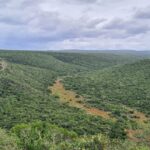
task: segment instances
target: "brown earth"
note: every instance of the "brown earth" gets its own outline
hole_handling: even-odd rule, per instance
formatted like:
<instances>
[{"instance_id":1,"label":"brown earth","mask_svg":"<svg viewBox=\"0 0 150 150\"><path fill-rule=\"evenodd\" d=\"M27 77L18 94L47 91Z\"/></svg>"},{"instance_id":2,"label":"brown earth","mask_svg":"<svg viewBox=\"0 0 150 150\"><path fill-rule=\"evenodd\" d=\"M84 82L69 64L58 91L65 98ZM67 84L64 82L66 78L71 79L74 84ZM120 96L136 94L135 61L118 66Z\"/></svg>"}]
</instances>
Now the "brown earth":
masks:
<instances>
[{"instance_id":1,"label":"brown earth","mask_svg":"<svg viewBox=\"0 0 150 150\"><path fill-rule=\"evenodd\" d=\"M128 136L129 139L135 142L141 142L145 139L141 139L136 136L138 136L142 135L144 132L144 130L142 130L147 127L146 121L147 123L149 120L149 118L145 116L147 115L143 114L145 113L139 112L136 110L129 108L127 108L129 112L133 112L130 114L130 117L133 117L131 118L139 124L139 125L143 126L143 129L132 130L133 129L127 129L126 132ZM149 137L145 137L146 139Z\"/></svg>"},{"instance_id":2,"label":"brown earth","mask_svg":"<svg viewBox=\"0 0 150 150\"><path fill-rule=\"evenodd\" d=\"M135 120L141 123L144 123L150 119L146 117L144 113L135 111L134 115L135 115L134 121Z\"/></svg>"},{"instance_id":3,"label":"brown earth","mask_svg":"<svg viewBox=\"0 0 150 150\"><path fill-rule=\"evenodd\" d=\"M132 119L139 123L144 123L148 121L149 119L150 118L146 117L147 116L143 113L136 110L132 109L128 107L126 107L130 114L130 112L133 112L129 115L133 118Z\"/></svg>"},{"instance_id":4,"label":"brown earth","mask_svg":"<svg viewBox=\"0 0 150 150\"><path fill-rule=\"evenodd\" d=\"M59 96L60 100L64 103L68 103L69 106L75 107L85 110L87 114L98 116L102 117L106 119L112 119L112 116L111 118L110 113L103 110L102 110L95 108L90 107L84 104L84 98L82 96L78 96L75 92L68 90L65 89L61 81L61 79L58 79L52 87L50 87L50 89L53 95Z\"/></svg>"},{"instance_id":5,"label":"brown earth","mask_svg":"<svg viewBox=\"0 0 150 150\"><path fill-rule=\"evenodd\" d=\"M143 131L141 130L135 130L129 129L127 130L126 130L128 137L131 141L137 142L141 142L141 139L140 139L135 136L142 134Z\"/></svg>"}]
</instances>

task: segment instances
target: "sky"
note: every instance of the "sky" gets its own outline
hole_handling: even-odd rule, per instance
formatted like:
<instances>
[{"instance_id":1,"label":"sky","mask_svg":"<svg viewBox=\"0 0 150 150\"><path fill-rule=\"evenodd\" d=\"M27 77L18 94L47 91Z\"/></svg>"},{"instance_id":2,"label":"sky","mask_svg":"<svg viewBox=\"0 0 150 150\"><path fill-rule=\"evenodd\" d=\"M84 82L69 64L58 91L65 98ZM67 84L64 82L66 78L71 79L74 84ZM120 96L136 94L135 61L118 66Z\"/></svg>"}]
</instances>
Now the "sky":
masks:
<instances>
[{"instance_id":1,"label":"sky","mask_svg":"<svg viewBox=\"0 0 150 150\"><path fill-rule=\"evenodd\" d=\"M13 49L36 50L62 50L66 49L95 50L150 50L150 0L0 0L0 49Z\"/></svg>"}]
</instances>

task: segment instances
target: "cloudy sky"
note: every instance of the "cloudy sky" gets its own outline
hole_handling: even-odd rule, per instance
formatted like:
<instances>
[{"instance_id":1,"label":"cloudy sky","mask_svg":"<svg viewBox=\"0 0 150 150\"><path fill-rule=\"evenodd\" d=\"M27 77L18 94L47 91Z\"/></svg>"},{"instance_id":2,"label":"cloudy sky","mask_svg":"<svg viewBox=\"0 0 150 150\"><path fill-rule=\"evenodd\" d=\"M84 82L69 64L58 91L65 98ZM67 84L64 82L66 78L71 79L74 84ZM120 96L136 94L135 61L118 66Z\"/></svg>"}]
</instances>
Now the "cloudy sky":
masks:
<instances>
[{"instance_id":1,"label":"cloudy sky","mask_svg":"<svg viewBox=\"0 0 150 150\"><path fill-rule=\"evenodd\" d=\"M45 50L66 49L85 49L92 50L96 49L105 50L114 49L118 50L123 49L146 50L150 50L150 0L0 0L0 49L41 49Z\"/></svg>"}]
</instances>

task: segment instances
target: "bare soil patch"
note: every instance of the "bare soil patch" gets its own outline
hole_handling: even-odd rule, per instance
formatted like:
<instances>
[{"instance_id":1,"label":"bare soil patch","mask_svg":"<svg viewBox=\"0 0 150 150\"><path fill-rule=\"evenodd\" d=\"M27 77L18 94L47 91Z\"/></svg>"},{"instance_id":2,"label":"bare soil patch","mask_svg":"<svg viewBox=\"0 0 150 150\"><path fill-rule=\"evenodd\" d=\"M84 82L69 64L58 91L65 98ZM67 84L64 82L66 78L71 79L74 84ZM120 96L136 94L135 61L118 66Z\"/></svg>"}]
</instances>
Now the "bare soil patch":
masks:
<instances>
[{"instance_id":1,"label":"bare soil patch","mask_svg":"<svg viewBox=\"0 0 150 150\"><path fill-rule=\"evenodd\" d=\"M137 142L141 142L141 139L137 138L136 136L140 135L140 133L141 135L143 131L141 130L133 130L129 129L127 130L126 130L128 137L131 141Z\"/></svg>"},{"instance_id":2,"label":"bare soil patch","mask_svg":"<svg viewBox=\"0 0 150 150\"><path fill-rule=\"evenodd\" d=\"M61 79L57 80L56 80L55 84L51 87L50 88L51 91L53 95L55 95L59 97L61 101L61 102L68 103L69 106L75 107L85 110L87 113L88 114L96 116L98 116L102 117L106 119L112 119L112 117L110 117L110 113L103 110L102 110L95 108L90 107L85 105L84 103L84 99L83 97L76 94L75 92L68 90L65 89L61 81Z\"/></svg>"}]
</instances>

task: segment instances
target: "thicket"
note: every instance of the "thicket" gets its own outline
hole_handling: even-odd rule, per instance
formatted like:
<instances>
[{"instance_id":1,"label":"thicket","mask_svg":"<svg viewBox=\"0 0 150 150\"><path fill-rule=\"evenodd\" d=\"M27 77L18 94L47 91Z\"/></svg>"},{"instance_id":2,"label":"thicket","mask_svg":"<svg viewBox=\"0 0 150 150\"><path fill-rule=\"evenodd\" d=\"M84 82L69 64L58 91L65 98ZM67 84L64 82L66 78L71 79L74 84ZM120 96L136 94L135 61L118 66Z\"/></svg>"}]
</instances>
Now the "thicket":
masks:
<instances>
[{"instance_id":1,"label":"thicket","mask_svg":"<svg viewBox=\"0 0 150 150\"><path fill-rule=\"evenodd\" d=\"M73 149L77 150L84 149L90 150L94 147L94 150L104 149L109 150L133 149L142 150L142 149L147 150L147 146L139 145L133 142L127 141L127 137L125 129L131 127L132 129L136 129L138 125L133 121L126 118L126 109L124 109L123 104L143 109L148 115L149 111L149 84L149 60L145 60L137 63L120 67L111 67L117 64L122 64L129 60L132 62L129 57L123 61L115 55L105 55L99 54L99 56L92 55L55 53L47 52L9 52L0 51L0 58L8 65L4 70L0 71L0 127L4 129L0 129L0 149L4 150L8 149L17 150L46 150L57 149L68 150ZM115 122L98 117L88 115L83 111L76 108L70 107L66 104L62 104L59 100L60 97L53 96L48 87L53 85L57 78L63 78L66 76L64 83L67 88L75 90L78 94L77 96L81 95L85 96L84 102L91 106L111 111L118 121ZM94 71L95 69L105 69L98 71Z\"/></svg>"}]
</instances>

